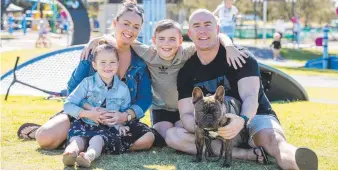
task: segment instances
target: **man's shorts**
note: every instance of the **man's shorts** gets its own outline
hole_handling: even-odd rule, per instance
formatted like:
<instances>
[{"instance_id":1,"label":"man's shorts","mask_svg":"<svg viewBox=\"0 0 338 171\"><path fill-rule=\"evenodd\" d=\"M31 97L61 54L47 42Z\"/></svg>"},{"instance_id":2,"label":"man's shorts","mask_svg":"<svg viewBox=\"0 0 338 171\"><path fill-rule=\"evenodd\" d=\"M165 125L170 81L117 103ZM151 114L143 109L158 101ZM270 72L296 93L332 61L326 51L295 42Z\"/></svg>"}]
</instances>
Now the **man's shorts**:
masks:
<instances>
[{"instance_id":1,"label":"man's shorts","mask_svg":"<svg viewBox=\"0 0 338 171\"><path fill-rule=\"evenodd\" d=\"M278 133L284 137L286 140L284 132L277 118L271 115L255 115L255 116L250 122L248 126L248 130L249 136L248 144L252 147L256 147L253 140L253 136L260 131L264 129L274 129L274 131Z\"/></svg>"},{"instance_id":2,"label":"man's shorts","mask_svg":"<svg viewBox=\"0 0 338 171\"><path fill-rule=\"evenodd\" d=\"M151 113L151 117L152 125L154 125L159 122L163 121L167 121L172 123L174 126L176 122L180 120L180 116L178 111L174 111L160 110L152 110Z\"/></svg>"}]
</instances>

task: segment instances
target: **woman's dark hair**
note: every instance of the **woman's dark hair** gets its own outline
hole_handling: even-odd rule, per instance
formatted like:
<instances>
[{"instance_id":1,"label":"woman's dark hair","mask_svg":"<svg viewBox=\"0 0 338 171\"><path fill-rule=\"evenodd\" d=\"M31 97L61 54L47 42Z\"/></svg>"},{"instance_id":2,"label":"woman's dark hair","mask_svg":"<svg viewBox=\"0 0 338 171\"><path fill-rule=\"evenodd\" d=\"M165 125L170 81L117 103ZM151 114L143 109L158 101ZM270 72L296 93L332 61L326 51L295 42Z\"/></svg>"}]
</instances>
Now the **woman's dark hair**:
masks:
<instances>
[{"instance_id":1,"label":"woman's dark hair","mask_svg":"<svg viewBox=\"0 0 338 171\"><path fill-rule=\"evenodd\" d=\"M98 43L98 46L94 49L92 59L92 61L96 61L95 60L98 54L99 53L104 51L108 52L112 52L117 58L118 61L119 59L119 57L117 52L117 48L107 42L108 41L104 39L100 39Z\"/></svg>"},{"instance_id":2,"label":"woman's dark hair","mask_svg":"<svg viewBox=\"0 0 338 171\"><path fill-rule=\"evenodd\" d=\"M133 12L140 16L142 19L142 24L144 20L144 12L143 8L134 3L128 2L124 3L123 5L117 13L116 16L116 20L118 21L120 17L126 13L127 12Z\"/></svg>"}]
</instances>

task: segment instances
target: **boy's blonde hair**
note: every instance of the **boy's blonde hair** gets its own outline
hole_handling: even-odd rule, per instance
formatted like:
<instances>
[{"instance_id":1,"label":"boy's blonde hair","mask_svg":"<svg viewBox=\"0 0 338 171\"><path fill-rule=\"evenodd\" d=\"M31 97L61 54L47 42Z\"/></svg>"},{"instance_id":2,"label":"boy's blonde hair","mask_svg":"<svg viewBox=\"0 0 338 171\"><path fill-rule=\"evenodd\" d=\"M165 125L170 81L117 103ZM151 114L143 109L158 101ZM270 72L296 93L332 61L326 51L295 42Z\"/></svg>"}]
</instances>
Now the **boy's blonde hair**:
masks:
<instances>
[{"instance_id":1,"label":"boy's blonde hair","mask_svg":"<svg viewBox=\"0 0 338 171\"><path fill-rule=\"evenodd\" d=\"M180 35L181 36L182 36L182 32L181 27L179 23L173 20L169 19L165 19L160 21L155 25L154 34L152 35L156 36L156 33L159 33L165 30L171 29L174 28L178 30Z\"/></svg>"},{"instance_id":2,"label":"boy's blonde hair","mask_svg":"<svg viewBox=\"0 0 338 171\"><path fill-rule=\"evenodd\" d=\"M116 57L118 61L119 59L119 57L117 52L117 48L110 44L108 42L106 39L100 39L98 42L98 43L97 47L93 50L93 54L92 61L95 61L96 58L99 53L105 51L105 52L109 52L114 54Z\"/></svg>"}]
</instances>

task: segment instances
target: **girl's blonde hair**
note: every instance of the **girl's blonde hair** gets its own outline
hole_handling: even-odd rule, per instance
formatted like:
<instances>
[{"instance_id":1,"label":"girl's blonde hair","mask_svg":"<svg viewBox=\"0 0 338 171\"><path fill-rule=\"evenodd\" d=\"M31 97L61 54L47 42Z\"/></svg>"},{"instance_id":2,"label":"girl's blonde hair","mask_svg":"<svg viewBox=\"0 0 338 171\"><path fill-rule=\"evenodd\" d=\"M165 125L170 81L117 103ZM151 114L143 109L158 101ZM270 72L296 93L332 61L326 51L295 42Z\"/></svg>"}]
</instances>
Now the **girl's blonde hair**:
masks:
<instances>
[{"instance_id":1,"label":"girl's blonde hair","mask_svg":"<svg viewBox=\"0 0 338 171\"><path fill-rule=\"evenodd\" d=\"M92 61L95 61L96 58L99 53L104 51L106 52L110 52L114 54L116 57L118 61L119 59L119 57L117 52L117 48L110 44L108 42L106 39L100 39L98 42L98 43L97 47L93 50L93 54Z\"/></svg>"}]
</instances>

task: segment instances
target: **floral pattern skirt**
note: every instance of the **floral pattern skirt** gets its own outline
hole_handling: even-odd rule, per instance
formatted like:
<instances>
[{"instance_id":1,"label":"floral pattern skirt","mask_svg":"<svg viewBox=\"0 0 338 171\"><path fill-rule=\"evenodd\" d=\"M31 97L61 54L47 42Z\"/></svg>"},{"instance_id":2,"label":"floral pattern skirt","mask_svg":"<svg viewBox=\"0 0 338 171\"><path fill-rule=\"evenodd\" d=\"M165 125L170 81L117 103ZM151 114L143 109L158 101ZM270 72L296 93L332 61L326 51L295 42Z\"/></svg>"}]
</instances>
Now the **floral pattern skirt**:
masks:
<instances>
[{"instance_id":1,"label":"floral pattern skirt","mask_svg":"<svg viewBox=\"0 0 338 171\"><path fill-rule=\"evenodd\" d=\"M84 137L89 139L97 135L101 136L104 141L103 153L110 154L121 154L129 151L130 147L132 146L134 142L145 134L149 132L153 132L153 130L143 123L139 122L138 120L134 120L126 123L125 126L128 126L130 129L126 136L120 136L118 130L114 127L110 127L106 125L91 125L86 123L81 120L72 120L71 126L69 130L67 139L68 143L71 138L75 136Z\"/></svg>"}]
</instances>

